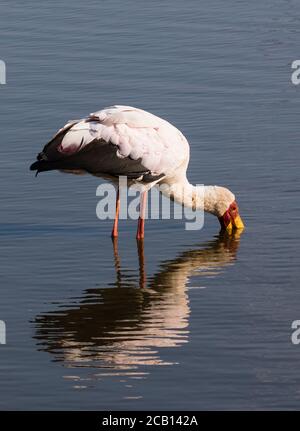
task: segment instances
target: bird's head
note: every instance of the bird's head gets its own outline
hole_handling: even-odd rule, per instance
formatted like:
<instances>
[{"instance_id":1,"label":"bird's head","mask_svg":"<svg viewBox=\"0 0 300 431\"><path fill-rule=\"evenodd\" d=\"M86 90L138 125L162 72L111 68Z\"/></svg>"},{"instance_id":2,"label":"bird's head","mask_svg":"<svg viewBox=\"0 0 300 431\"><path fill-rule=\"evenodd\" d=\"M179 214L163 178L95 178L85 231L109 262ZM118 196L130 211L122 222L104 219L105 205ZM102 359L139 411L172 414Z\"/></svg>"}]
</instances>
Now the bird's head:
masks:
<instances>
[{"instance_id":1,"label":"bird's head","mask_svg":"<svg viewBox=\"0 0 300 431\"><path fill-rule=\"evenodd\" d=\"M230 232L234 229L242 229L244 228L244 224L239 214L239 209L237 204L235 200L228 206L228 207L224 213L223 215L218 217L220 222L221 226L222 229L227 231Z\"/></svg>"},{"instance_id":2,"label":"bird's head","mask_svg":"<svg viewBox=\"0 0 300 431\"><path fill-rule=\"evenodd\" d=\"M239 209L233 193L229 189L222 187L217 186L207 187L206 203L208 206L208 211L212 213L218 217L222 229L230 232L234 229L243 229L244 225L242 220L239 214Z\"/></svg>"},{"instance_id":3,"label":"bird's head","mask_svg":"<svg viewBox=\"0 0 300 431\"><path fill-rule=\"evenodd\" d=\"M222 229L230 233L234 229L244 229L244 224L240 216L238 206L235 197L231 191L223 187L219 187L220 198L217 205L218 217Z\"/></svg>"}]
</instances>

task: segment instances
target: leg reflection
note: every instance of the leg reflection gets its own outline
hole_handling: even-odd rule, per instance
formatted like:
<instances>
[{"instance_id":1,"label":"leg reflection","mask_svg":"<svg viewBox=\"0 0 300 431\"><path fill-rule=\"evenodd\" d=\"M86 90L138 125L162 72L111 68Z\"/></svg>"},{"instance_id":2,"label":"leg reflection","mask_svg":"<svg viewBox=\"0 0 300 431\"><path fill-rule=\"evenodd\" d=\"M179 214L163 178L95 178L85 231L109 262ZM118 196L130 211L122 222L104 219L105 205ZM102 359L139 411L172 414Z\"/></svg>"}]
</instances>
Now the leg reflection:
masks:
<instances>
[{"instance_id":1,"label":"leg reflection","mask_svg":"<svg viewBox=\"0 0 300 431\"><path fill-rule=\"evenodd\" d=\"M111 375L112 372L119 375L130 375L145 374L144 366L167 365L161 356L161 349L180 347L189 340L189 324L190 308L187 288L192 276L204 278L213 274L216 278L225 267L229 267L236 262L236 255L239 244L239 236L222 235L210 242L198 245L181 253L175 258L162 262L157 273L149 277L146 277L144 243L139 240L137 244L139 263L139 274L121 270L117 239L113 240L114 261L117 280L113 287L109 285L85 289L80 299L72 299L62 304L54 310L38 315L34 322L36 331L35 335L39 350L50 352L54 361L59 361L69 368L84 369L94 369L88 373L96 379L101 375ZM174 363L181 359L174 353ZM173 363L169 360L168 365Z\"/></svg>"}]
</instances>

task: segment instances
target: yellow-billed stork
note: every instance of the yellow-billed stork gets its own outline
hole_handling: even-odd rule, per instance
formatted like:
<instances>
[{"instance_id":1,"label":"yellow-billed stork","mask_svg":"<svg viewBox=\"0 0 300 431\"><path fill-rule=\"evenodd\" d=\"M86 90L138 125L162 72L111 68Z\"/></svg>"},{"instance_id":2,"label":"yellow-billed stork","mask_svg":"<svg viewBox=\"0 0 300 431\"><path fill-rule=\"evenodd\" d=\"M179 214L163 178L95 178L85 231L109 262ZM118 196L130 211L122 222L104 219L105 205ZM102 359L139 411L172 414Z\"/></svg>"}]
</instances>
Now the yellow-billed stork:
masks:
<instances>
[{"instance_id":1,"label":"yellow-billed stork","mask_svg":"<svg viewBox=\"0 0 300 431\"><path fill-rule=\"evenodd\" d=\"M233 193L225 187L213 186L197 187L189 183L186 174L190 156L188 141L180 131L166 120L140 109L128 106L115 105L93 113L83 119L70 121L58 131L37 157L37 161L31 165L31 170L39 172L53 170L60 170L74 173L85 172L108 179L117 184L119 176L127 176L129 183L139 183L142 187L140 211L140 217L138 223L137 238L141 240L144 236L144 219L147 191L156 184L166 186L161 189L166 196L185 206L191 207L196 210L203 210L218 217L222 228L230 232L234 229L242 229L244 225L239 215L238 207ZM118 235L118 219L120 203L119 191L118 189L116 205L116 214L112 234L113 238Z\"/></svg>"}]
</instances>

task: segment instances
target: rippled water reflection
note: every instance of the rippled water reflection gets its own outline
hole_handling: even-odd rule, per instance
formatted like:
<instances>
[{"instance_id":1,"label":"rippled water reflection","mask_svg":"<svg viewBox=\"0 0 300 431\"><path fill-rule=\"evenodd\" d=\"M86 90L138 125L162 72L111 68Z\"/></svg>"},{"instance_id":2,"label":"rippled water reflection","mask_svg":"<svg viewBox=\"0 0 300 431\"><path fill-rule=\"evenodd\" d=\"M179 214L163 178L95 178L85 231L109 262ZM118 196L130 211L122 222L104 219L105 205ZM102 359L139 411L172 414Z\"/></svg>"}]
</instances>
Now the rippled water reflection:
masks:
<instances>
[{"instance_id":1,"label":"rippled water reflection","mask_svg":"<svg viewBox=\"0 0 300 431\"><path fill-rule=\"evenodd\" d=\"M113 373L120 376L130 376L145 375L149 372L140 370L141 366L154 365L170 365L174 364L161 359L160 352L162 348L180 348L182 344L189 342L189 319L190 311L188 293L188 279L196 274L205 277L219 274L222 269L234 263L239 243L240 233L231 236L223 235L199 248L186 250L173 260L163 261L158 272L154 276L147 278L143 241L138 244L139 268L138 276L122 270L117 241L113 242L116 273L116 281L108 286L100 288L88 289L84 291L81 298L59 305L56 310L38 315L35 320L36 334L39 349L50 353L56 361L62 362L65 367L85 367L92 370L93 378L109 376ZM78 376L74 376L75 381L81 380Z\"/></svg>"}]
</instances>

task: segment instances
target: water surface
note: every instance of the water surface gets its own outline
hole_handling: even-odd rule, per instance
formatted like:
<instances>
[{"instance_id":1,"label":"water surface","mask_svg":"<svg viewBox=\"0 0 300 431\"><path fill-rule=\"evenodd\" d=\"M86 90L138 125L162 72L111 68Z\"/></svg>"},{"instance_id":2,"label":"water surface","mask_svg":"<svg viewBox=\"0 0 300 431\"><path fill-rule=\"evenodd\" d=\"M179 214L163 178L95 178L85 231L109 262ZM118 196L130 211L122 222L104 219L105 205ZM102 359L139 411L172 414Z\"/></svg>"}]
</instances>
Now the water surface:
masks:
<instances>
[{"instance_id":1,"label":"water surface","mask_svg":"<svg viewBox=\"0 0 300 431\"><path fill-rule=\"evenodd\" d=\"M0 85L1 156L0 182L1 204L0 242L1 256L1 284L0 317L7 324L7 346L0 345L0 409L292 409L300 406L299 347L291 343L291 322L299 318L299 108L300 89L291 83L291 62L299 57L299 3L295 0L182 2L175 0L162 2L114 1L106 2L54 1L47 3L2 1L0 24L0 57L7 63L7 85ZM54 132L69 119L78 118L113 103L135 105L168 119L184 132L191 144L190 181L196 183L225 185L235 192L247 228L240 237L219 237L217 220L206 216L204 229L196 233L184 230L184 221L151 220L147 222L144 248L136 249L134 221L121 221L119 242L114 247L109 238L112 223L96 219L96 189L100 179L51 173L41 174L36 180L28 168L35 155Z\"/></svg>"}]
</instances>

